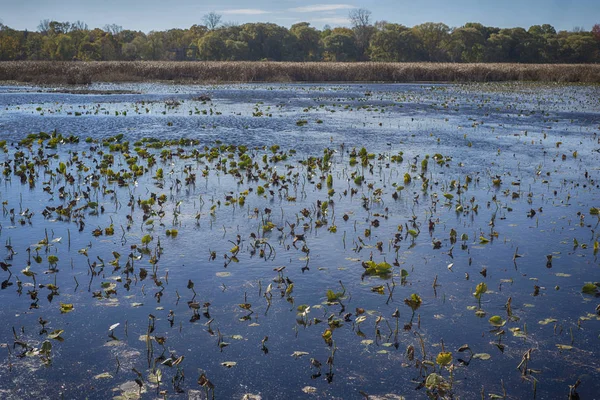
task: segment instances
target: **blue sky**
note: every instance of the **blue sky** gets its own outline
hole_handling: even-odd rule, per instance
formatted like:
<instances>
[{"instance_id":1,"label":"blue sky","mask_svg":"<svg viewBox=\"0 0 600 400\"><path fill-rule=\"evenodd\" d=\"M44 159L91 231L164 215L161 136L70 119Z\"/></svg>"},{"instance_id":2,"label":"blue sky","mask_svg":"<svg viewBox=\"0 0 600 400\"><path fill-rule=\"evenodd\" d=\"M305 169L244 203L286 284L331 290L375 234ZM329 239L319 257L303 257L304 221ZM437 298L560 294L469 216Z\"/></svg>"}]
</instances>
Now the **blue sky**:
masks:
<instances>
[{"instance_id":1,"label":"blue sky","mask_svg":"<svg viewBox=\"0 0 600 400\"><path fill-rule=\"evenodd\" d=\"M145 32L175 28L187 28L194 24L201 24L202 16L212 11L222 14L224 22L271 22L288 27L297 22L305 21L320 29L326 24L333 26L348 26L348 12L354 8L365 8L371 11L373 21L384 20L411 26L425 22L443 22L452 27L458 27L467 22L480 22L485 25L501 27L528 27L535 24L549 23L559 30L570 30L578 26L588 30L596 23L600 23L600 0L380 0L370 1L280 0L131 0L0 0L0 21L15 29L36 30L39 21L45 19L72 22L78 20L86 22L90 28L101 27L107 24L117 24L126 29L140 30Z\"/></svg>"}]
</instances>

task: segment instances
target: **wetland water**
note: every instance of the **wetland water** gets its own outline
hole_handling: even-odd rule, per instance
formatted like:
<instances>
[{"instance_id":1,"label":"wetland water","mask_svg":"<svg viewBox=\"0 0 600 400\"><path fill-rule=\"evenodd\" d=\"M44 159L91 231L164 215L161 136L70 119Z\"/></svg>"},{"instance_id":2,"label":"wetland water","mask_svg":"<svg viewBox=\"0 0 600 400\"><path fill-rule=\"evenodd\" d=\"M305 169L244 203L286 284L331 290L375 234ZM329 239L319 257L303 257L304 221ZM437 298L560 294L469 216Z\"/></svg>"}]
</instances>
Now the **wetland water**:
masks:
<instances>
[{"instance_id":1,"label":"wetland water","mask_svg":"<svg viewBox=\"0 0 600 400\"><path fill-rule=\"evenodd\" d=\"M510 84L461 85L302 85L179 86L156 84L94 84L91 94L68 94L54 88L0 86L1 203L0 388L1 398L202 398L310 398L446 398L568 398L571 384L583 399L597 398L600 391L600 262L598 258L600 191L600 87Z\"/></svg>"}]
</instances>

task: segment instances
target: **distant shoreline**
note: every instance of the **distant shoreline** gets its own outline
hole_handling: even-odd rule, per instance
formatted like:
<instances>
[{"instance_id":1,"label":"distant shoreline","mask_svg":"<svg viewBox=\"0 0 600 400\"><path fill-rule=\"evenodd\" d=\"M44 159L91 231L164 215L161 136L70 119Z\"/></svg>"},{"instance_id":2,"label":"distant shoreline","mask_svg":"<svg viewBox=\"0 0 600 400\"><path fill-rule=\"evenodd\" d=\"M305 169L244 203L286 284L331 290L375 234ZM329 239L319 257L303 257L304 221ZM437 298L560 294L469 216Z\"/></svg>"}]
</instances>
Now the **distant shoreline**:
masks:
<instances>
[{"instance_id":1,"label":"distant shoreline","mask_svg":"<svg viewBox=\"0 0 600 400\"><path fill-rule=\"evenodd\" d=\"M403 83L503 82L512 81L578 83L600 83L600 64L522 64L500 63L430 63L426 62L406 63L376 62L231 62L203 61L183 62L161 61L121 61L89 62L73 61L63 62L41 61L0 61L0 82L12 82L36 84L66 84L79 85L100 82L150 82L165 81L190 84L243 83L323 82L340 83L394 82Z\"/></svg>"}]
</instances>

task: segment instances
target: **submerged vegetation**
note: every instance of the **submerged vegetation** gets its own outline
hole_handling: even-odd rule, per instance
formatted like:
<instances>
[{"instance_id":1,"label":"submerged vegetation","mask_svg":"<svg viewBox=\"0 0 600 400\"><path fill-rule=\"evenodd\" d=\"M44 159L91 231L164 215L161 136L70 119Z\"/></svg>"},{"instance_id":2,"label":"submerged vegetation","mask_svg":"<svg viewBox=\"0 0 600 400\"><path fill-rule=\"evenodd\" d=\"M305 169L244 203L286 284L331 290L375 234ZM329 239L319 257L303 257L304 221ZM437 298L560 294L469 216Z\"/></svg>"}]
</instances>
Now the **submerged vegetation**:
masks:
<instances>
[{"instance_id":1,"label":"submerged vegetation","mask_svg":"<svg viewBox=\"0 0 600 400\"><path fill-rule=\"evenodd\" d=\"M0 237L4 246L0 267L2 311L0 392L7 397L66 398L88 397L141 398L271 398L286 391L286 397L453 398L544 398L560 393L573 399L598 394L600 305L599 253L600 128L597 124L596 87L551 88L517 85L427 86L409 91L390 85L240 88L231 105L218 97L234 89L204 90L208 95L170 93L168 97L122 94L120 98L48 93L4 93L4 123L47 121L64 129L26 134L26 125L16 134L2 132ZM84 120L87 131L100 124L103 134L76 133L70 123ZM103 131L123 121L133 121L122 133ZM137 131L159 125L165 134L155 137ZM417 125L411 133L402 132L399 122ZM534 100L538 90L557 102ZM257 123L276 126L268 137ZM193 134L183 134L188 121L193 122ZM451 129L438 130L432 120Z\"/></svg>"}]
</instances>

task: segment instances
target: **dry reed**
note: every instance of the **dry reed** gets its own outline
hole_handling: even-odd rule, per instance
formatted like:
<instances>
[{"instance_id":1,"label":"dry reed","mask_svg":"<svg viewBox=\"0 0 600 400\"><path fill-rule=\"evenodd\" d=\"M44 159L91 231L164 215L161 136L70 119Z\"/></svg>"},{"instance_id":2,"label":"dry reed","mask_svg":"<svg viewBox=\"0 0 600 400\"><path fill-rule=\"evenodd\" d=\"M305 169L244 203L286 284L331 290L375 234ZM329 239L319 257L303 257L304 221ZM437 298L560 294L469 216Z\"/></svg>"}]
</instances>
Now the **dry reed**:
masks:
<instances>
[{"instance_id":1,"label":"dry reed","mask_svg":"<svg viewBox=\"0 0 600 400\"><path fill-rule=\"evenodd\" d=\"M520 81L551 82L573 82L600 83L600 64L503 64L499 63L479 64L435 63L390 63L368 62L363 63L299 62L191 62L145 61L125 62L116 61L104 62L62 62L40 61L16 61L12 62L0 62L0 81L11 81L41 84L85 84L97 82L169 81L207 83L244 82L463 82Z\"/></svg>"}]
</instances>

